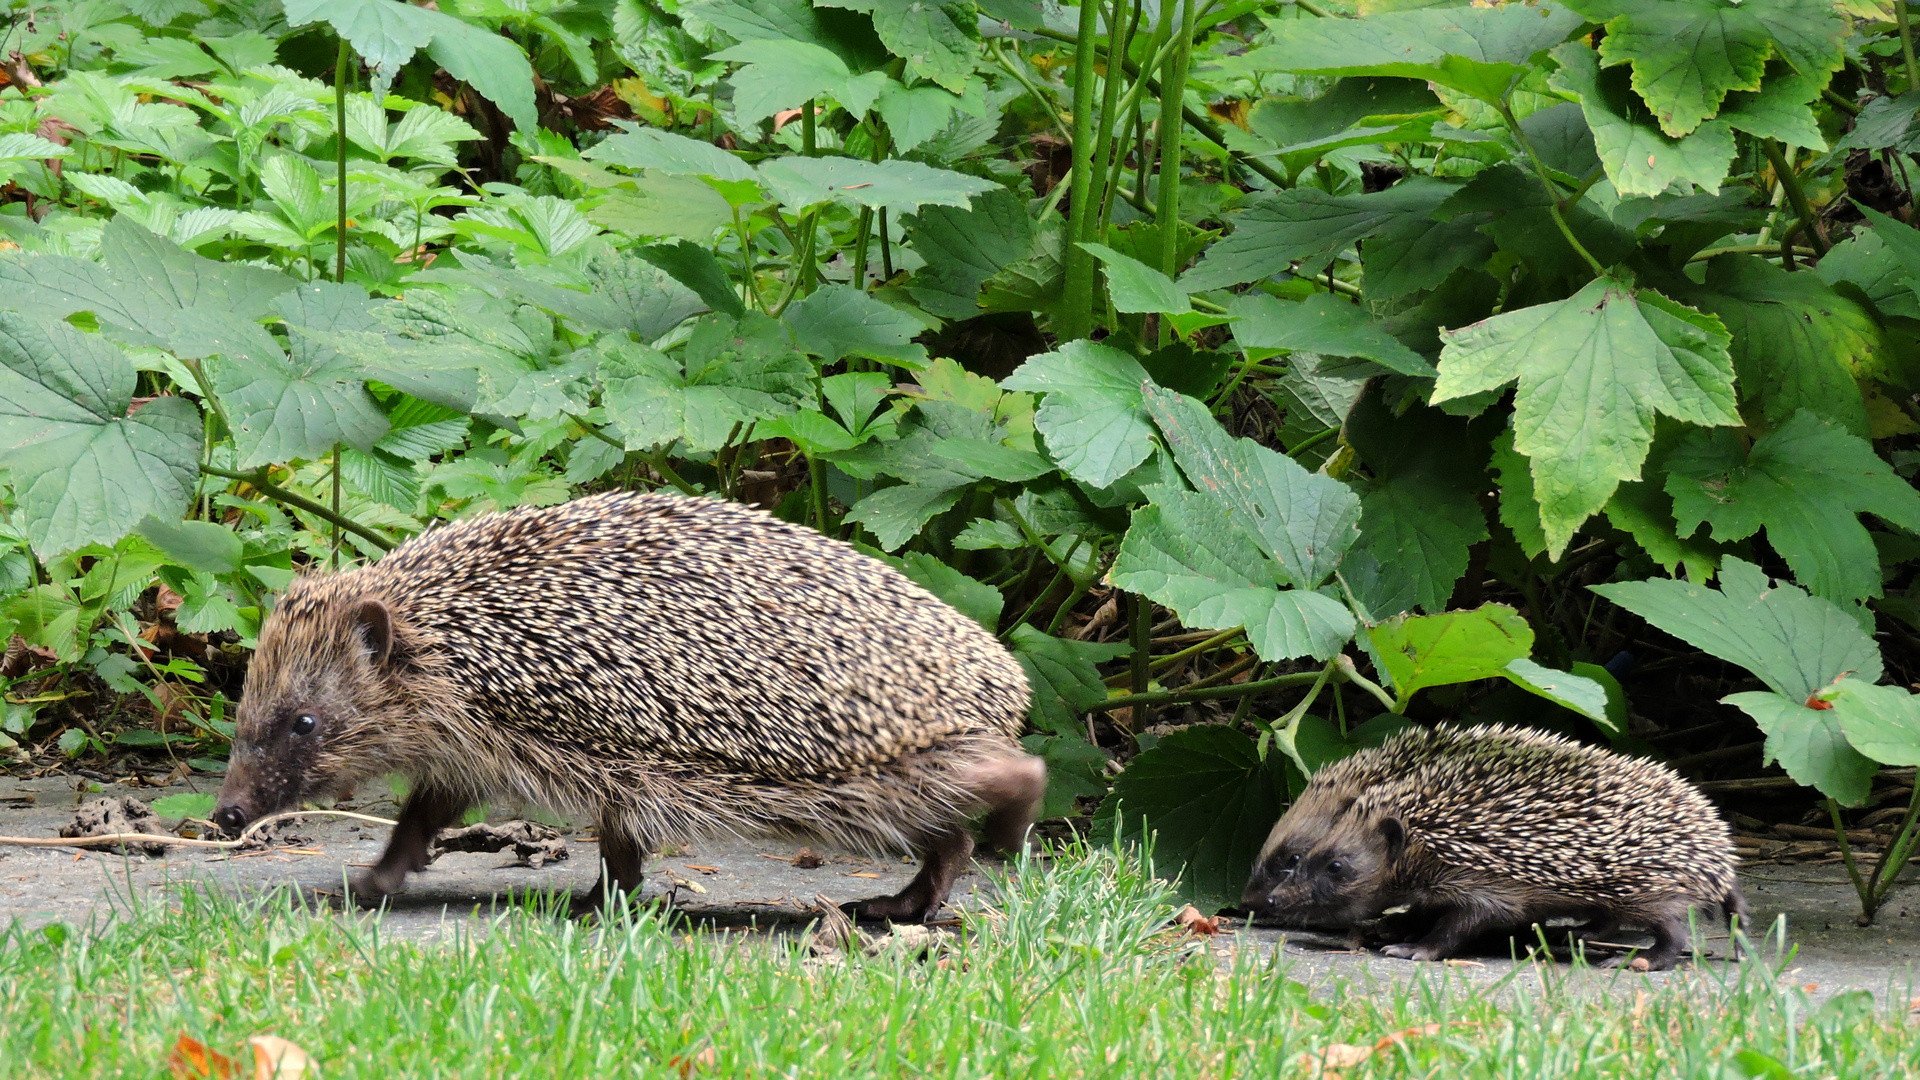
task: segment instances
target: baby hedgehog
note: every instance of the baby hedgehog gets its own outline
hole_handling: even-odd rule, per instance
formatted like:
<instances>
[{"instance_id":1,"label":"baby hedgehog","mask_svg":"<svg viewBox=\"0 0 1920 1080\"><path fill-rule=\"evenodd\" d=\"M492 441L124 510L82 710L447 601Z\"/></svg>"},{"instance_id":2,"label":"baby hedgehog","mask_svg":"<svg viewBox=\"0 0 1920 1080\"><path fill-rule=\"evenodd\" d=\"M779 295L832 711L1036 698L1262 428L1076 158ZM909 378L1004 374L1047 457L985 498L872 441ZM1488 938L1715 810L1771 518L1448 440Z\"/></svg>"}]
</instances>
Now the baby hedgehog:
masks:
<instances>
[{"instance_id":1,"label":"baby hedgehog","mask_svg":"<svg viewBox=\"0 0 1920 1080\"><path fill-rule=\"evenodd\" d=\"M1688 942L1688 908L1697 903L1746 919L1729 830L1703 795L1666 767L1535 731L1491 726L1408 731L1320 770L1271 832L1259 855L1242 904L1287 925L1347 929L1377 919L1390 909L1407 906L1410 925L1428 930L1424 937L1383 949L1388 956L1419 960L1446 959L1482 934L1517 931L1555 917L1587 920L1586 938L1598 938L1622 923L1651 931L1655 942L1643 957L1654 970L1670 969Z\"/></svg>"},{"instance_id":2,"label":"baby hedgehog","mask_svg":"<svg viewBox=\"0 0 1920 1080\"><path fill-rule=\"evenodd\" d=\"M1016 743L1030 697L1023 669L994 636L894 570L842 543L736 503L665 495L610 493L554 507L479 516L424 534L362 569L297 578L263 626L240 704L234 750L214 820L226 830L386 772L408 776L412 788L382 859L353 886L362 899L378 900L425 866L429 841L473 804L505 797L596 821L607 877L618 890L637 890L646 856L666 843L714 833L805 835L867 851L915 850L924 864L906 890L863 906L870 917L920 921L936 912L973 849L968 816L986 810L986 838L1005 850L1021 846L1043 794L1045 767Z\"/></svg>"}]
</instances>

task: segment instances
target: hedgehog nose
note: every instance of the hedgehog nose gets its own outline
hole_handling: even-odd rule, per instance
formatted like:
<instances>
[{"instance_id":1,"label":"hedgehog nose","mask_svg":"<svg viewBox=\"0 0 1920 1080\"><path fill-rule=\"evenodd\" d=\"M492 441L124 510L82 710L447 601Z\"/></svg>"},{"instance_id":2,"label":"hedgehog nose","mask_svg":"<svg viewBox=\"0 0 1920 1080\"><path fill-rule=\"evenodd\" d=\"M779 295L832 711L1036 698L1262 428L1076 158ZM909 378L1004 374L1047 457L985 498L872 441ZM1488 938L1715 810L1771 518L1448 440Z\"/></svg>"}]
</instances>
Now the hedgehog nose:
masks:
<instances>
[{"instance_id":1,"label":"hedgehog nose","mask_svg":"<svg viewBox=\"0 0 1920 1080\"><path fill-rule=\"evenodd\" d=\"M237 835L247 823L247 814L238 804L229 804L217 808L210 819L226 833Z\"/></svg>"}]
</instances>

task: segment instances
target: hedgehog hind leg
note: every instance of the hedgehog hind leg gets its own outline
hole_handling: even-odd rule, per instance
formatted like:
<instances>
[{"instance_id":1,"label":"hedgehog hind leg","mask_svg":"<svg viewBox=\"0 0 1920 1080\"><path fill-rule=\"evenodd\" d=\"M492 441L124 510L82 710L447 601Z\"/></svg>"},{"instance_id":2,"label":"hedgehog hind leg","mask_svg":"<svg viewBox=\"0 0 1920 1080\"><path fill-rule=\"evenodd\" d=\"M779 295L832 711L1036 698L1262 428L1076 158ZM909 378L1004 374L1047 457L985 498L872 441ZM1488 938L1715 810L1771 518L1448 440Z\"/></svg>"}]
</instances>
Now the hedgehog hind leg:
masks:
<instances>
[{"instance_id":1,"label":"hedgehog hind leg","mask_svg":"<svg viewBox=\"0 0 1920 1080\"><path fill-rule=\"evenodd\" d=\"M400 890L409 874L425 869L430 861L430 845L438 833L458 819L468 807L469 801L446 788L423 782L414 790L405 803L383 854L376 864L356 879L350 888L354 899L362 903L375 904Z\"/></svg>"},{"instance_id":2,"label":"hedgehog hind leg","mask_svg":"<svg viewBox=\"0 0 1920 1080\"><path fill-rule=\"evenodd\" d=\"M1512 925L1517 921L1513 913L1481 903L1463 902L1443 909L1430 931L1417 941L1385 946L1381 951L1389 957L1419 961L1441 960L1454 956L1475 939L1494 930Z\"/></svg>"},{"instance_id":3,"label":"hedgehog hind leg","mask_svg":"<svg viewBox=\"0 0 1920 1080\"><path fill-rule=\"evenodd\" d=\"M1635 966L1643 959L1647 971L1669 971L1691 944L1688 919L1689 903L1682 899L1636 913L1629 921L1643 924L1653 938L1651 947L1612 957L1601 964L1603 968Z\"/></svg>"},{"instance_id":4,"label":"hedgehog hind leg","mask_svg":"<svg viewBox=\"0 0 1920 1080\"><path fill-rule=\"evenodd\" d=\"M922 859L921 870L905 889L896 894L859 903L854 907L861 917L899 922L924 922L932 918L951 891L954 882L970 857L974 844L973 836L962 827L932 836L917 846Z\"/></svg>"},{"instance_id":5,"label":"hedgehog hind leg","mask_svg":"<svg viewBox=\"0 0 1920 1080\"><path fill-rule=\"evenodd\" d=\"M1038 815L1045 791L1046 773L1044 762L1036 757L1023 755L1016 758L997 758L974 766L967 779L967 787L988 811L982 829L985 840L995 849L1012 854L1023 852L1031 828Z\"/></svg>"},{"instance_id":6,"label":"hedgehog hind leg","mask_svg":"<svg viewBox=\"0 0 1920 1080\"><path fill-rule=\"evenodd\" d=\"M599 855L601 874L584 902L585 911L600 911L611 898L623 897L630 901L638 896L642 885L644 866L647 855L646 845L639 840L624 823L610 816L603 816L599 824Z\"/></svg>"}]
</instances>

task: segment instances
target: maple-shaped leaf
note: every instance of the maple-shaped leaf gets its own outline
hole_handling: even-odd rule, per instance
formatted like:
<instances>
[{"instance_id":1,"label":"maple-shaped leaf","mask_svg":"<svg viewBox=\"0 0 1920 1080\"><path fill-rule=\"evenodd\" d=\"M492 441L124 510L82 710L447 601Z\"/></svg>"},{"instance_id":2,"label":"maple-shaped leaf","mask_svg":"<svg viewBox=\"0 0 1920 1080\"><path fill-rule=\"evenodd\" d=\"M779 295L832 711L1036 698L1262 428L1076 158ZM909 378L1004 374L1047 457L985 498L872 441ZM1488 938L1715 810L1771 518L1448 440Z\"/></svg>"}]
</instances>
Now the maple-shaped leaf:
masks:
<instances>
[{"instance_id":1,"label":"maple-shaped leaf","mask_svg":"<svg viewBox=\"0 0 1920 1080\"><path fill-rule=\"evenodd\" d=\"M1557 559L1580 524L1606 504L1621 481L1637 479L1653 438L1656 413L1702 425L1737 425L1729 335L1718 320L1678 304L1651 290L1636 290L1618 280L1601 277L1567 300L1510 311L1444 334L1434 404L1518 383L1514 414L1515 449L1528 458L1550 554Z\"/></svg>"},{"instance_id":2,"label":"maple-shaped leaf","mask_svg":"<svg viewBox=\"0 0 1920 1080\"><path fill-rule=\"evenodd\" d=\"M1703 523L1711 526L1713 539L1723 543L1746 539L1765 527L1769 544L1787 561L1798 581L1816 595L1835 601L1853 601L1882 594L1881 565L1873 540L1856 515L1866 511L1911 532L1920 533L1920 494L1875 453L1868 442L1803 409L1773 432L1759 438L1745 454L1733 432L1695 431L1668 459L1666 489L1672 495L1679 536L1689 536Z\"/></svg>"}]
</instances>

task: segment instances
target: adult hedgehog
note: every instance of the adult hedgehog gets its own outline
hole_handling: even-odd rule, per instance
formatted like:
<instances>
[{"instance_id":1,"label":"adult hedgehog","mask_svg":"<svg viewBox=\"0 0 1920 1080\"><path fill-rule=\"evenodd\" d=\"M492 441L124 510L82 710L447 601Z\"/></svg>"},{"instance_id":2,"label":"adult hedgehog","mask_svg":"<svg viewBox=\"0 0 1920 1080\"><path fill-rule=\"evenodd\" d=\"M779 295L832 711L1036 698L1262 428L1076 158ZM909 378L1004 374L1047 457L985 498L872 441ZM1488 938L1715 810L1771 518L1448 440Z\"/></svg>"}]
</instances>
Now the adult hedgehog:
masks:
<instances>
[{"instance_id":1,"label":"adult hedgehog","mask_svg":"<svg viewBox=\"0 0 1920 1080\"><path fill-rule=\"evenodd\" d=\"M426 864L429 841L474 803L506 797L597 821L606 877L618 890L637 890L646 856L668 842L716 833L808 835L870 851L913 849L924 865L905 891L864 905L866 915L908 921L932 916L973 850L968 816L985 810L987 839L1007 850L1022 844L1044 790L1044 767L1016 743L1030 696L1022 668L989 633L888 566L839 542L733 502L660 495L611 493L552 507L475 517L417 537L369 567L296 579L264 625L239 707L236 742L214 820L227 829L386 772L408 776L412 788L384 855L353 887L366 900L389 895Z\"/></svg>"},{"instance_id":2,"label":"adult hedgehog","mask_svg":"<svg viewBox=\"0 0 1920 1080\"><path fill-rule=\"evenodd\" d=\"M1412 923L1428 929L1420 940L1386 946L1386 955L1417 960L1445 959L1484 933L1516 931L1558 917L1588 920L1588 938L1627 924L1651 931L1655 942L1643 957L1655 971L1671 967L1688 941L1687 911L1696 903L1745 920L1747 909L1734 873L1735 853L1727 827L1704 796L1667 767L1536 731L1491 726L1410 731L1321 769L1273 829L1260 854L1242 900L1246 907L1290 925L1347 929L1376 919L1389 909L1407 905Z\"/></svg>"}]
</instances>

